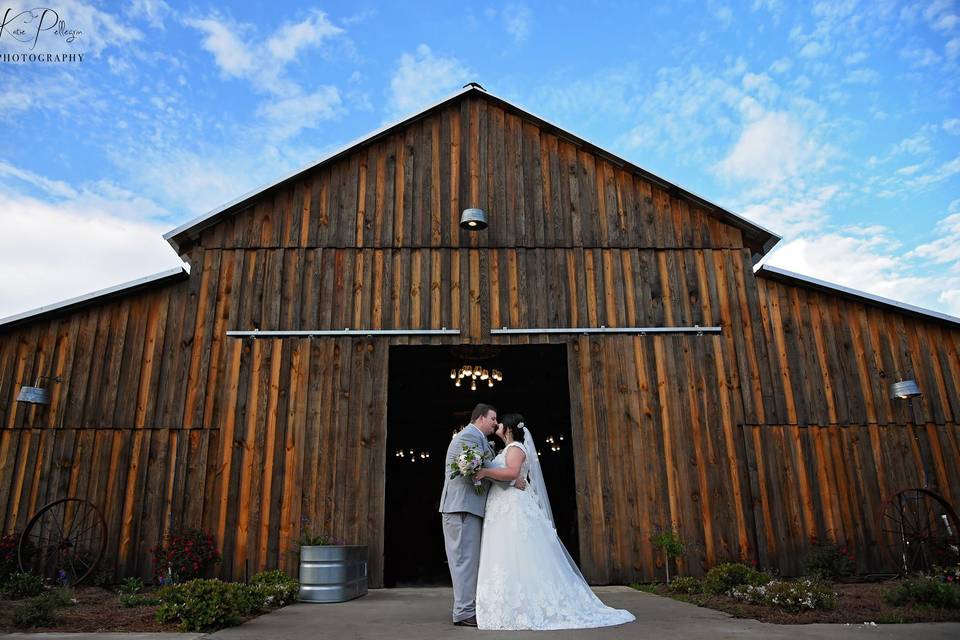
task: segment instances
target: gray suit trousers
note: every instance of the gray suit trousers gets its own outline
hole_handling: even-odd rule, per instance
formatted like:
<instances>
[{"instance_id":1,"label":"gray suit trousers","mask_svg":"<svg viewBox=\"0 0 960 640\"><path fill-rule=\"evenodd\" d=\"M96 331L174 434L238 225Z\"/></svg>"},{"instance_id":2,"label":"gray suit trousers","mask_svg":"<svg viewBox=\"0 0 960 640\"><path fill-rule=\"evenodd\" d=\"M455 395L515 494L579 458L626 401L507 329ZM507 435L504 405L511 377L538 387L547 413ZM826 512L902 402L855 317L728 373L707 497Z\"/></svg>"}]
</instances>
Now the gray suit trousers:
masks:
<instances>
[{"instance_id":1,"label":"gray suit trousers","mask_svg":"<svg viewBox=\"0 0 960 640\"><path fill-rule=\"evenodd\" d=\"M453 621L456 622L476 615L476 595L483 523L483 519L473 514L464 512L442 513L445 548L453 585L454 597Z\"/></svg>"}]
</instances>

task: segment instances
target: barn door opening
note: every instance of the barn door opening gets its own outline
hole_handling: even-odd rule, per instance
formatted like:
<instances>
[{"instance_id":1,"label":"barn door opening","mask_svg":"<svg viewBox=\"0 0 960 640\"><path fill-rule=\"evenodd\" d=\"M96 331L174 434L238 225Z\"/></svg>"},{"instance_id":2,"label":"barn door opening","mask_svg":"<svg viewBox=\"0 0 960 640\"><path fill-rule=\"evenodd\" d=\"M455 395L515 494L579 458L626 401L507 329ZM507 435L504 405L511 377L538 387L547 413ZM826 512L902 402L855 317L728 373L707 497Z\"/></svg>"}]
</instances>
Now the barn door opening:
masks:
<instances>
[{"instance_id":1,"label":"barn door opening","mask_svg":"<svg viewBox=\"0 0 960 640\"><path fill-rule=\"evenodd\" d=\"M559 534L574 559L579 555L574 467L572 450L566 345L520 345L516 346L390 346L389 358L387 449L385 488L384 584L388 587L450 585L438 508L445 473L444 458L451 436L469 421L471 411L477 402L493 403L500 415L517 412L524 415L537 444ZM501 371L504 379L491 388L484 382L473 392L467 382L456 388L449 374L467 363Z\"/></svg>"}]
</instances>

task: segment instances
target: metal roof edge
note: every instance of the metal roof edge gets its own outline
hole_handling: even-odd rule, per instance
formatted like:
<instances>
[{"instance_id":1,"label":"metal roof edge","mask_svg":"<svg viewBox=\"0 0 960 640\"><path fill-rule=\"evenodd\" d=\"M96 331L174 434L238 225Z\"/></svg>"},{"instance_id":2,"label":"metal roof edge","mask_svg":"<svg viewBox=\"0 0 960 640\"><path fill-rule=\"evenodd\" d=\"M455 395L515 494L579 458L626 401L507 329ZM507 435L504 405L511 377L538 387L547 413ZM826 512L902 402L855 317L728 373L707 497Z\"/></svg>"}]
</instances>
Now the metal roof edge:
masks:
<instances>
[{"instance_id":1,"label":"metal roof edge","mask_svg":"<svg viewBox=\"0 0 960 640\"><path fill-rule=\"evenodd\" d=\"M181 276L188 276L189 272L183 265L161 272L109 287L86 294L9 316L0 319L0 330L2 330L49 313L65 310L69 308L80 306L101 298L141 288L153 284L157 284L166 279L177 279Z\"/></svg>"},{"instance_id":2,"label":"metal roof edge","mask_svg":"<svg viewBox=\"0 0 960 640\"><path fill-rule=\"evenodd\" d=\"M957 317L868 293L787 270L765 264L761 264L758 268L754 270L754 274L760 276L766 273L807 284L817 288L832 291L878 305L893 308L897 310L928 317L960 326L960 317Z\"/></svg>"}]
</instances>

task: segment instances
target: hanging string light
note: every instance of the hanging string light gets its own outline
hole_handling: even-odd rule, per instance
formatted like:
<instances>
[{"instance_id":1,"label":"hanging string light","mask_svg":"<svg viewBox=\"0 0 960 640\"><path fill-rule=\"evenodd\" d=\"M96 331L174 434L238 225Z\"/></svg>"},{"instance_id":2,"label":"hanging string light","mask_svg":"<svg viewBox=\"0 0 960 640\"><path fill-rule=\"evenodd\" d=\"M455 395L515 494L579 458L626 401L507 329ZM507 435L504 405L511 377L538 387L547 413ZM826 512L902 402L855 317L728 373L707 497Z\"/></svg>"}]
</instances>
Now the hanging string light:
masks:
<instances>
[{"instance_id":1,"label":"hanging string light","mask_svg":"<svg viewBox=\"0 0 960 640\"><path fill-rule=\"evenodd\" d=\"M395 457L413 462L422 461L430 458L430 453L427 451L416 451L413 449L406 450L400 449L395 452Z\"/></svg>"},{"instance_id":2,"label":"hanging string light","mask_svg":"<svg viewBox=\"0 0 960 640\"><path fill-rule=\"evenodd\" d=\"M489 370L478 365L464 365L459 370L455 369L450 369L450 379L454 381L455 387L461 387L461 381L469 381L471 390L476 392L478 381L482 384L485 380L488 388L493 388L495 382L502 382L503 378L502 372L496 369Z\"/></svg>"}]
</instances>

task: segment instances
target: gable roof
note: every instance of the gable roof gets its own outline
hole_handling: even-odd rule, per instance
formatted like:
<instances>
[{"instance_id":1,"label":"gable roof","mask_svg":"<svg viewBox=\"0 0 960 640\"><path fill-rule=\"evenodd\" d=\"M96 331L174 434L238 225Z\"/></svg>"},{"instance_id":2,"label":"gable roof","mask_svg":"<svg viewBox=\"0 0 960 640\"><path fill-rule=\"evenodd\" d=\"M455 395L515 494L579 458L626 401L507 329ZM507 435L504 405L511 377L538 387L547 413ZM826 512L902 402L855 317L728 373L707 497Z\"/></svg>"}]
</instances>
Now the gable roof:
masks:
<instances>
[{"instance_id":1,"label":"gable roof","mask_svg":"<svg viewBox=\"0 0 960 640\"><path fill-rule=\"evenodd\" d=\"M369 144L409 124L468 96L477 96L490 101L507 110L535 123L545 130L557 133L566 140L624 167L674 196L688 200L722 221L741 230L748 245L755 249L754 256L755 260L764 255L781 239L779 235L751 221L725 209L686 189L664 179L507 101L471 84L463 89L412 115L378 129L334 151L321 159L234 199L166 233L164 237L179 255L203 231L242 209L254 199L272 190L297 180L309 172L334 161L361 146Z\"/></svg>"},{"instance_id":2,"label":"gable roof","mask_svg":"<svg viewBox=\"0 0 960 640\"><path fill-rule=\"evenodd\" d=\"M754 272L756 276L821 291L837 294L843 297L867 304L923 318L936 320L956 326L960 326L960 318L853 289L765 264L761 264Z\"/></svg>"}]
</instances>

